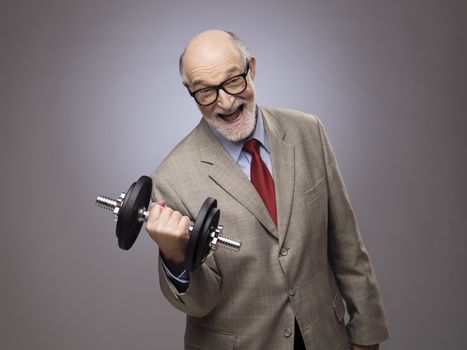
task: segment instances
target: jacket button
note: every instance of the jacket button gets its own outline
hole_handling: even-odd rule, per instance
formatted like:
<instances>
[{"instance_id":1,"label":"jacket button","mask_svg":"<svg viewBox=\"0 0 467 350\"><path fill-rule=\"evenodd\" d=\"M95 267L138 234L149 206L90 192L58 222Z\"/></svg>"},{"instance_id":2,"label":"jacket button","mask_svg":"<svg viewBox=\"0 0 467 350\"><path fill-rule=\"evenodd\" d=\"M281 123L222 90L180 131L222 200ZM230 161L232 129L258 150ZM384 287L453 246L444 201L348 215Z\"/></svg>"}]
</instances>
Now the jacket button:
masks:
<instances>
[{"instance_id":1,"label":"jacket button","mask_svg":"<svg viewBox=\"0 0 467 350\"><path fill-rule=\"evenodd\" d=\"M291 296L295 296L296 292L296 288L292 288L290 289L289 290L289 295Z\"/></svg>"},{"instance_id":2,"label":"jacket button","mask_svg":"<svg viewBox=\"0 0 467 350\"><path fill-rule=\"evenodd\" d=\"M283 332L283 334L285 338L289 338L292 334L292 330L289 328L285 328Z\"/></svg>"},{"instance_id":3,"label":"jacket button","mask_svg":"<svg viewBox=\"0 0 467 350\"><path fill-rule=\"evenodd\" d=\"M281 256L287 256L288 252L288 248L281 248L280 253Z\"/></svg>"}]
</instances>

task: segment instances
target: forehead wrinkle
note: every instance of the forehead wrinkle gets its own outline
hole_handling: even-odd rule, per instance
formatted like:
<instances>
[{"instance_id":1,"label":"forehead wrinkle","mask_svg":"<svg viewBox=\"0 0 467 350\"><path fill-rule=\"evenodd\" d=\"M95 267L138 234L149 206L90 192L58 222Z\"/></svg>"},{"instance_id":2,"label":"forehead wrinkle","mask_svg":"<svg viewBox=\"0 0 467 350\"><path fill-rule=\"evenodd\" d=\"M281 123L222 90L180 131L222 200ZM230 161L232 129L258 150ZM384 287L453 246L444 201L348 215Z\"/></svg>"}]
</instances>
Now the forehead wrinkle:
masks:
<instances>
[{"instance_id":1,"label":"forehead wrinkle","mask_svg":"<svg viewBox=\"0 0 467 350\"><path fill-rule=\"evenodd\" d=\"M224 81L228 79L232 76L234 72L239 72L238 74L242 73L243 66L239 64L238 59L235 58L235 64L232 59L228 57L223 59L218 60L213 64L209 66L205 66L197 67L189 69L189 75L191 78L191 83L193 86L198 85L204 85L208 86L221 84ZM226 69L224 68L229 67Z\"/></svg>"}]
</instances>

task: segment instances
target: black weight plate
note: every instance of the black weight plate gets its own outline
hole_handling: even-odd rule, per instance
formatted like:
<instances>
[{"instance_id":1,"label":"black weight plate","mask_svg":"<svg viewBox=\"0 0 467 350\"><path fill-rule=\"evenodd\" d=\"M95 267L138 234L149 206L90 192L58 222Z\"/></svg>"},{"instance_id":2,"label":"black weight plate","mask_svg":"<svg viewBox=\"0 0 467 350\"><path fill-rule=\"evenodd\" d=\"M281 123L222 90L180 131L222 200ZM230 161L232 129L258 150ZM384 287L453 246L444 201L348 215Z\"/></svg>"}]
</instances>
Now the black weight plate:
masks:
<instances>
[{"instance_id":1,"label":"black weight plate","mask_svg":"<svg viewBox=\"0 0 467 350\"><path fill-rule=\"evenodd\" d=\"M198 240L194 263L194 269L203 263L207 256L210 250L210 246L209 245L212 240L210 233L218 227L219 220L220 216L220 210L216 208L212 208L210 211L201 231Z\"/></svg>"},{"instance_id":2,"label":"black weight plate","mask_svg":"<svg viewBox=\"0 0 467 350\"><path fill-rule=\"evenodd\" d=\"M118 244L121 249L126 250L131 248L137 238L143 223L138 220L138 210L145 207L147 208L149 203L152 189L152 181L150 177L146 176L141 176L138 181L132 184L126 194L119 212L116 229L116 233L118 240Z\"/></svg>"},{"instance_id":3,"label":"black weight plate","mask_svg":"<svg viewBox=\"0 0 467 350\"><path fill-rule=\"evenodd\" d=\"M194 271L194 261L200 233L203 227L207 217L212 208L215 208L217 205L217 200L211 197L207 197L197 215L196 219L194 223L192 232L191 232L187 247L184 266L186 270L190 271Z\"/></svg>"}]
</instances>

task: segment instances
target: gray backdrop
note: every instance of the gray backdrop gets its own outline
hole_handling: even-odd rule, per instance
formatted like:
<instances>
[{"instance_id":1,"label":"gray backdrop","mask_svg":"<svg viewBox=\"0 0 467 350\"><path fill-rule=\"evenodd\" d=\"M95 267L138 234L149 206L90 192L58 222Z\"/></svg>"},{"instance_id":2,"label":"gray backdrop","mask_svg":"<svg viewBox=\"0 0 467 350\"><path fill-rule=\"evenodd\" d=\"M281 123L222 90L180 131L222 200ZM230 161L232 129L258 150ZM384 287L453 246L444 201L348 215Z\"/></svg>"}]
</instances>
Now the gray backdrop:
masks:
<instances>
[{"instance_id":1,"label":"gray backdrop","mask_svg":"<svg viewBox=\"0 0 467 350\"><path fill-rule=\"evenodd\" d=\"M177 142L199 122L200 114L180 82L177 69L178 56L190 37L201 30L219 27L235 31L246 40L258 61L256 82L259 104L294 108L318 114L326 126L337 155L382 290L392 337L382 349L464 349L467 282L465 270L466 228L466 121L467 1L397 0L287 1L255 0L224 3L217 1L46 1L0 0L0 93L1 139L0 348L5 349L181 349L184 330L184 316L168 304L159 291L156 268L157 248L145 233L127 253L118 249L111 214L93 206L97 194L117 195L141 174L150 174Z\"/></svg>"}]
</instances>

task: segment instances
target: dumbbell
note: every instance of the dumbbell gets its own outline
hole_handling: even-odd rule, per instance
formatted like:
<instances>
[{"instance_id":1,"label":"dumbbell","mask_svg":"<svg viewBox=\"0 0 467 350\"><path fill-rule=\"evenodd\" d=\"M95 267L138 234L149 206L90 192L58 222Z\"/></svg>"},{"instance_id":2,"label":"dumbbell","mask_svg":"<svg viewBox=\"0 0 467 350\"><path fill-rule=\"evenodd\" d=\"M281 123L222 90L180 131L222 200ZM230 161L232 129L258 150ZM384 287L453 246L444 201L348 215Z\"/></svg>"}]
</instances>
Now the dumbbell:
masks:
<instances>
[{"instance_id":1,"label":"dumbbell","mask_svg":"<svg viewBox=\"0 0 467 350\"><path fill-rule=\"evenodd\" d=\"M116 223L116 233L119 247L124 250L129 250L133 245L137 238L143 223L147 220L148 214L147 208L150 200L152 187L152 179L147 176L141 176L137 181L132 184L126 193L122 193L117 200L104 196L98 196L95 202L97 206L107 209L113 212L114 220ZM204 202L200 209L194 222L189 228L189 239L186 252L184 267L187 271L192 271L203 263L210 251L214 251L220 246L235 251L239 251L241 246L241 242L222 235L223 226L218 224L220 217L220 211L217 207L217 200L209 196Z\"/></svg>"}]
</instances>

